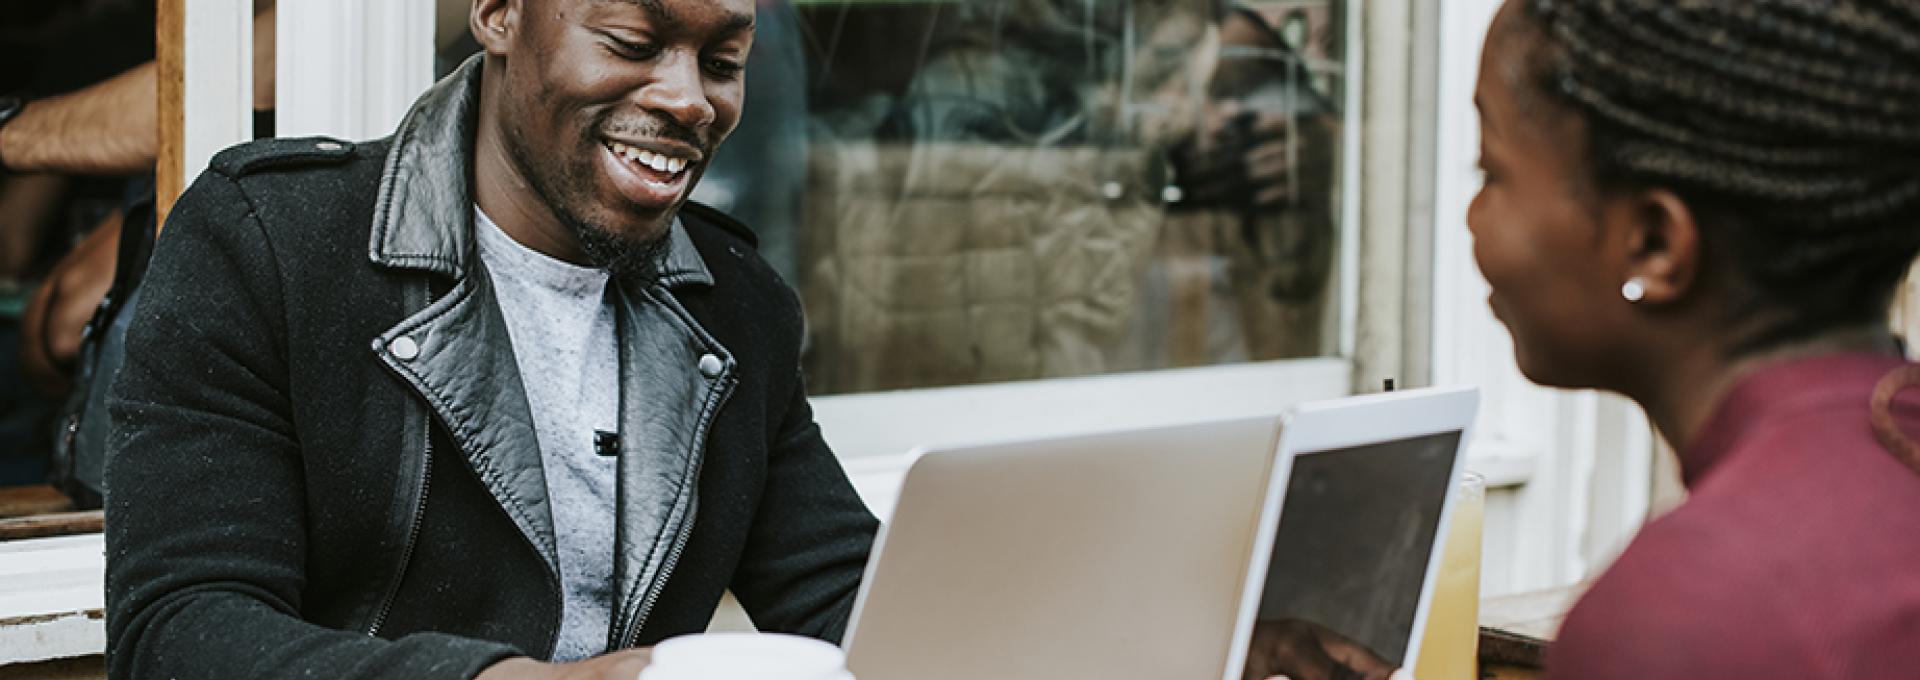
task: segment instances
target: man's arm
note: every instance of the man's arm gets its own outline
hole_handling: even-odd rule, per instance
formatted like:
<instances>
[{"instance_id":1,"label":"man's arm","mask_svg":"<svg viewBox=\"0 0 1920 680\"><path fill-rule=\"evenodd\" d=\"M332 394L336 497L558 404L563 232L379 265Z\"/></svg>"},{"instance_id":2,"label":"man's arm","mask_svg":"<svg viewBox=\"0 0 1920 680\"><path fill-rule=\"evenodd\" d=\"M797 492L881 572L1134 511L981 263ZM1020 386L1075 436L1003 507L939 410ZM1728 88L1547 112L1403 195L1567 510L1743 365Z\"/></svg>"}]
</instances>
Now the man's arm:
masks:
<instances>
[{"instance_id":1,"label":"man's arm","mask_svg":"<svg viewBox=\"0 0 1920 680\"><path fill-rule=\"evenodd\" d=\"M291 420L283 285L268 238L238 187L225 176L209 171L179 201L165 236L159 239L110 404L115 430L107 467L106 584L109 671L114 679L189 678L204 680L267 678L418 678L465 680L493 662L519 653L507 645L436 634L414 634L392 642L352 631L327 629L302 620L308 528L304 459Z\"/></svg>"},{"instance_id":2,"label":"man's arm","mask_svg":"<svg viewBox=\"0 0 1920 680\"><path fill-rule=\"evenodd\" d=\"M0 169L16 172L43 172L70 175L122 176L147 174L155 170L159 135L157 62L149 61L109 79L70 93L33 101L0 130ZM276 3L256 0L253 23L253 109L270 110L274 105Z\"/></svg>"},{"instance_id":3,"label":"man's arm","mask_svg":"<svg viewBox=\"0 0 1920 680\"><path fill-rule=\"evenodd\" d=\"M10 171L92 175L133 175L154 171L158 132L157 97L157 67L149 61L112 78L71 93L30 102L16 117L0 128L0 159Z\"/></svg>"},{"instance_id":4,"label":"man's arm","mask_svg":"<svg viewBox=\"0 0 1920 680\"><path fill-rule=\"evenodd\" d=\"M835 642L843 636L857 591L879 524L858 496L815 422L801 382L797 378L779 435L769 451L767 480L746 548L731 588L761 630L806 635Z\"/></svg>"}]
</instances>

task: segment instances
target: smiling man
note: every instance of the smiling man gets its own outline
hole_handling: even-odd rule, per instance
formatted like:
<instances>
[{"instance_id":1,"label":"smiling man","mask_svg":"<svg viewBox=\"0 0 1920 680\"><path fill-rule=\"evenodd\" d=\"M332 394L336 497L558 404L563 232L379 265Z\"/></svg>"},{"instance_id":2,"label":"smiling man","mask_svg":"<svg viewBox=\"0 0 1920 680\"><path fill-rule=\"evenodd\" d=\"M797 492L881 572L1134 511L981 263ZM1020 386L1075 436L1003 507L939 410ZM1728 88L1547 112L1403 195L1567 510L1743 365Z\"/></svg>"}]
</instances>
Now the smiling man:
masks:
<instances>
[{"instance_id":1,"label":"smiling man","mask_svg":"<svg viewBox=\"0 0 1920 680\"><path fill-rule=\"evenodd\" d=\"M839 638L878 524L854 493L813 421L798 370L801 319L796 297L755 253L751 231L685 198L742 112L744 61L753 41L753 0L475 0L470 27L486 50L424 95L391 138L356 144L328 139L266 140L224 151L177 204L155 253L112 402L116 431L108 472L108 659L113 678L634 678L654 641L704 629L724 591L733 590L761 629Z\"/></svg>"}]
</instances>

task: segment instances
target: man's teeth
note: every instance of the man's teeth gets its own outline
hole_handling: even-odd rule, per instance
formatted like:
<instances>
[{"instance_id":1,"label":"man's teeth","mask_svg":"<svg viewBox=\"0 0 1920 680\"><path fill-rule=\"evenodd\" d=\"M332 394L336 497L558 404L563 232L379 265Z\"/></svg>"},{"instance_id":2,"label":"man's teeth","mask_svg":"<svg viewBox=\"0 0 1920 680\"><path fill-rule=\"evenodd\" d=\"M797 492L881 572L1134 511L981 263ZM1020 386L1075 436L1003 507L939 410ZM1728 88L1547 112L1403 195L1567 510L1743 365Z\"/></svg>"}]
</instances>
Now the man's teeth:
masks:
<instances>
[{"instance_id":1,"label":"man's teeth","mask_svg":"<svg viewBox=\"0 0 1920 680\"><path fill-rule=\"evenodd\" d=\"M616 142L610 142L609 146L614 153L630 162L645 166L659 172L670 174L677 174L686 168L689 160L653 153Z\"/></svg>"}]
</instances>

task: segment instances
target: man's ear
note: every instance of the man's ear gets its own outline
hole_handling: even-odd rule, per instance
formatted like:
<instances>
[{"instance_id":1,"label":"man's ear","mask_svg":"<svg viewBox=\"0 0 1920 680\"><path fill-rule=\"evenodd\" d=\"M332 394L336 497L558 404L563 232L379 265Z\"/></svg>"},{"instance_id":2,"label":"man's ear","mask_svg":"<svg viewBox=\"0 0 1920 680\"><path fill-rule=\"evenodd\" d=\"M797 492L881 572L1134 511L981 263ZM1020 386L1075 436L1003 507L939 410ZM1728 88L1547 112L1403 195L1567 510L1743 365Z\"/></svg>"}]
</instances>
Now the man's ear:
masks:
<instances>
[{"instance_id":1,"label":"man's ear","mask_svg":"<svg viewBox=\"0 0 1920 680\"><path fill-rule=\"evenodd\" d=\"M470 29L475 39L489 56L501 56L507 53L514 33L518 30L522 9L520 0L474 0L470 14Z\"/></svg>"},{"instance_id":2,"label":"man's ear","mask_svg":"<svg viewBox=\"0 0 1920 680\"><path fill-rule=\"evenodd\" d=\"M1668 189L1650 189L1636 192L1626 199L1631 203L1625 215L1626 267L1621 283L1637 282L1643 295L1639 303L1658 304L1680 300L1693 291L1701 269L1703 254L1700 226L1693 211L1680 196Z\"/></svg>"}]
</instances>

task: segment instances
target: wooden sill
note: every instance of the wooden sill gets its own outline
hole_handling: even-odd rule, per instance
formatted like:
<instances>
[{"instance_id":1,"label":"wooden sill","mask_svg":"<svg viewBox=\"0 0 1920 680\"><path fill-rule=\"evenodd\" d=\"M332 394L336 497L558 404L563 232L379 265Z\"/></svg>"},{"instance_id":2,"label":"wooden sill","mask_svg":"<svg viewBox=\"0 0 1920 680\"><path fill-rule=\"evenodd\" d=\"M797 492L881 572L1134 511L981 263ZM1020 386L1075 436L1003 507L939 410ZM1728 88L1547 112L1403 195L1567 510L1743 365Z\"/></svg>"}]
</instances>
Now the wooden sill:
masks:
<instances>
[{"instance_id":1,"label":"wooden sill","mask_svg":"<svg viewBox=\"0 0 1920 680\"><path fill-rule=\"evenodd\" d=\"M73 510L73 506L68 497L50 485L36 485L34 486L8 487L0 488L0 519L67 512Z\"/></svg>"},{"instance_id":2,"label":"wooden sill","mask_svg":"<svg viewBox=\"0 0 1920 680\"><path fill-rule=\"evenodd\" d=\"M0 519L0 542L25 539L76 535L102 532L104 527L103 511L94 511L58 513Z\"/></svg>"}]
</instances>

